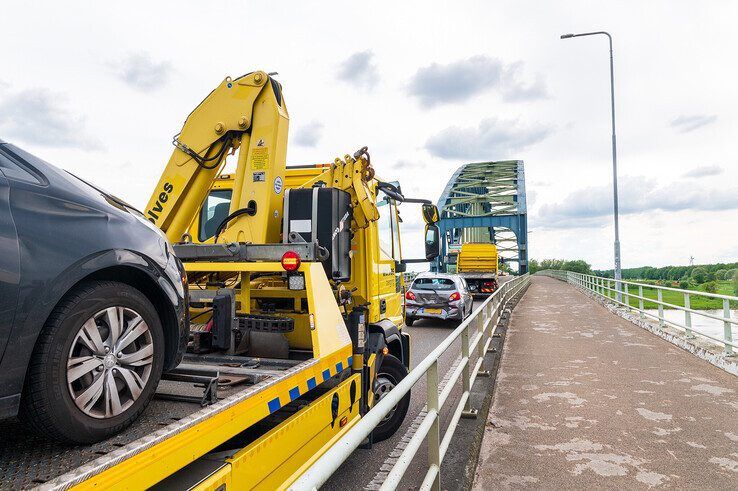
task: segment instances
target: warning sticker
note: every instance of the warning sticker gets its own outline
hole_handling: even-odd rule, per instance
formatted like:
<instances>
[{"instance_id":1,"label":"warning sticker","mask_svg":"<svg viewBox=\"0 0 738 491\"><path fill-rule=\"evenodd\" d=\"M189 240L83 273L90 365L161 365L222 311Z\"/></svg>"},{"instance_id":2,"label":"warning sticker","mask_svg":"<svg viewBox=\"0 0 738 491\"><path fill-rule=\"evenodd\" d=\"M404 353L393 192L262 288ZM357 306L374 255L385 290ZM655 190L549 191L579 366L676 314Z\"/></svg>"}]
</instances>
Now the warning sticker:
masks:
<instances>
[{"instance_id":1,"label":"warning sticker","mask_svg":"<svg viewBox=\"0 0 738 491\"><path fill-rule=\"evenodd\" d=\"M265 182L266 180L265 172L254 172L253 175L253 182Z\"/></svg>"},{"instance_id":2,"label":"warning sticker","mask_svg":"<svg viewBox=\"0 0 738 491\"><path fill-rule=\"evenodd\" d=\"M269 154L268 147L255 147L252 152L252 162L251 162L253 170L266 170L268 166L269 162Z\"/></svg>"}]
</instances>

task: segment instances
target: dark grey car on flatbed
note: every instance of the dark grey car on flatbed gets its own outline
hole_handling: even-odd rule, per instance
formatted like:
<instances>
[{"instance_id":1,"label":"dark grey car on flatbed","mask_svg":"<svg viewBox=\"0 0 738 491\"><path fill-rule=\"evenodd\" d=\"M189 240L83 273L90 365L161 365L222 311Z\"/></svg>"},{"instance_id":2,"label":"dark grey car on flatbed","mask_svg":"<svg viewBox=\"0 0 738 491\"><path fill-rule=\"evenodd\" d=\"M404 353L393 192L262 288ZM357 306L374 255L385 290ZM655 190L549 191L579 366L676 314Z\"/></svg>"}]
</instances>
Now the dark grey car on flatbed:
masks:
<instances>
[{"instance_id":1,"label":"dark grey car on flatbed","mask_svg":"<svg viewBox=\"0 0 738 491\"><path fill-rule=\"evenodd\" d=\"M188 340L186 285L182 266L162 233L129 205L23 150L0 139L0 419L17 416L40 434L64 442L87 443L102 440L122 430L140 415L152 397L163 372L179 365Z\"/></svg>"}]
</instances>

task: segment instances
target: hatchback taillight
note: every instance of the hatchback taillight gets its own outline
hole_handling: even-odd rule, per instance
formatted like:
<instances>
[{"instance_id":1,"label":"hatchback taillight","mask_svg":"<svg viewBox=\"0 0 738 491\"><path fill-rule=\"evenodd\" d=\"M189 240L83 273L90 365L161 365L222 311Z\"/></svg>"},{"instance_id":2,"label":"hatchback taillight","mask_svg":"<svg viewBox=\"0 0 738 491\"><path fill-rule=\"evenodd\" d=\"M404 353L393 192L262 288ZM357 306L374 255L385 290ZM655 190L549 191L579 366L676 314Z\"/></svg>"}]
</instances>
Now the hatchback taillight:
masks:
<instances>
[{"instance_id":1,"label":"hatchback taillight","mask_svg":"<svg viewBox=\"0 0 738 491\"><path fill-rule=\"evenodd\" d=\"M461 296L459 292L454 292L449 296L449 300L452 301L456 301L461 299Z\"/></svg>"},{"instance_id":2,"label":"hatchback taillight","mask_svg":"<svg viewBox=\"0 0 738 491\"><path fill-rule=\"evenodd\" d=\"M412 300L414 301L416 299L415 294L411 291L407 291L405 295L405 298L408 300Z\"/></svg>"}]
</instances>

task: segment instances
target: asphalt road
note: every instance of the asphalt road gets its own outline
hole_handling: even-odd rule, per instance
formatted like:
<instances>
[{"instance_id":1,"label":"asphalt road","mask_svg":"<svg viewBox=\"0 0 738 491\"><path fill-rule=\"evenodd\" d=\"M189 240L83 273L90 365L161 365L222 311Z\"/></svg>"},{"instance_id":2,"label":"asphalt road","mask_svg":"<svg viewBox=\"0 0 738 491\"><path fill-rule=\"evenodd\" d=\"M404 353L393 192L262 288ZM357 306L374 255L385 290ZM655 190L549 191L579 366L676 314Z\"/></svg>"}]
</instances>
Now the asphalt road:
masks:
<instances>
[{"instance_id":1,"label":"asphalt road","mask_svg":"<svg viewBox=\"0 0 738 491\"><path fill-rule=\"evenodd\" d=\"M412 389L410 408L402 426L392 438L376 444L370 449L357 449L322 488L328 490L362 489L370 485L387 457L391 454L407 431L412 422L423 408L426 400L426 380L422 378ZM411 327L406 328L411 337L411 367L424 358L448 336L459 323L450 321L419 320ZM417 459L422 459L423 465L411 467L405 480L411 486L420 484L425 473L426 453L421 451ZM458 354L459 350L458 341L441 358L439 366L439 379L446 375ZM454 399L458 397L456 393Z\"/></svg>"}]
</instances>

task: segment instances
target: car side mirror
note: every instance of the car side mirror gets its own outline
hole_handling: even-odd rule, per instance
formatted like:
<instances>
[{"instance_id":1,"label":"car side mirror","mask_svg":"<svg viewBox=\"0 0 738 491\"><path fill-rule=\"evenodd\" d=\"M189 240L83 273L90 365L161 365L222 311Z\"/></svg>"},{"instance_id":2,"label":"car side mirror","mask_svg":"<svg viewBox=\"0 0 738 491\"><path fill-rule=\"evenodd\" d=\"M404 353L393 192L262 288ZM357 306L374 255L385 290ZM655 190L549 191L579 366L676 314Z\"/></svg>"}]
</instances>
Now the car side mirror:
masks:
<instances>
[{"instance_id":1,"label":"car side mirror","mask_svg":"<svg viewBox=\"0 0 738 491\"><path fill-rule=\"evenodd\" d=\"M437 223L439 220L439 212L437 206L432 204L426 203L422 205L422 213L425 223L429 225Z\"/></svg>"},{"instance_id":2,"label":"car side mirror","mask_svg":"<svg viewBox=\"0 0 738 491\"><path fill-rule=\"evenodd\" d=\"M440 253L440 234L438 226L434 224L426 224L425 229L425 252L426 260L430 261L438 257Z\"/></svg>"}]
</instances>

